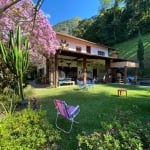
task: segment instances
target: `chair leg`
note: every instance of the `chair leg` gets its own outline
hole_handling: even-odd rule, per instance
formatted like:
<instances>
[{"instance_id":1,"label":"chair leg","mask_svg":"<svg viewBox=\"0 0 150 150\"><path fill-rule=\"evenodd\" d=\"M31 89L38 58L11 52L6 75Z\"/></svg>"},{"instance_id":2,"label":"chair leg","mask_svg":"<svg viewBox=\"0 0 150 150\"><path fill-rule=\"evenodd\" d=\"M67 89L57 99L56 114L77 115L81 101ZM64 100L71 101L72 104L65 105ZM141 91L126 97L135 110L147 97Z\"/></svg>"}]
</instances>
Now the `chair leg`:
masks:
<instances>
[{"instance_id":1,"label":"chair leg","mask_svg":"<svg viewBox=\"0 0 150 150\"><path fill-rule=\"evenodd\" d=\"M80 123L74 120L73 121L73 122L78 124Z\"/></svg>"},{"instance_id":2,"label":"chair leg","mask_svg":"<svg viewBox=\"0 0 150 150\"><path fill-rule=\"evenodd\" d=\"M58 113L55 121L55 123L56 127L60 130L65 133L70 133L72 129L73 123L74 121L72 119L70 129L67 131L58 126L58 124L57 123L59 114Z\"/></svg>"}]
</instances>

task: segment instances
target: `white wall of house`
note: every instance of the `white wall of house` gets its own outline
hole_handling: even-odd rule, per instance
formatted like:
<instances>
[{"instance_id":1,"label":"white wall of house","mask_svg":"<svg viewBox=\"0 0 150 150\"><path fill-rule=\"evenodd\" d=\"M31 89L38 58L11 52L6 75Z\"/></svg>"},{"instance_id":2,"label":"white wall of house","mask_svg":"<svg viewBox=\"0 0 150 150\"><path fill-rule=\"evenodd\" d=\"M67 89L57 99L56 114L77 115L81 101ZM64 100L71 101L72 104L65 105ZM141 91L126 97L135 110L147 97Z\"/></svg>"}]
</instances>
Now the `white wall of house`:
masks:
<instances>
[{"instance_id":1,"label":"white wall of house","mask_svg":"<svg viewBox=\"0 0 150 150\"><path fill-rule=\"evenodd\" d=\"M98 51L104 52L104 56L107 57L108 57L108 50L107 49L97 48L93 48L95 47L91 48L91 54L98 55Z\"/></svg>"},{"instance_id":2,"label":"white wall of house","mask_svg":"<svg viewBox=\"0 0 150 150\"><path fill-rule=\"evenodd\" d=\"M75 41L76 42L72 42L68 41L67 42L68 45L69 43L68 50L73 51L75 52L76 50L77 45L79 47L81 47L81 53L87 53L86 48L86 46L90 46L91 48L91 54L94 55L98 55L98 51L104 52L104 55L102 56L108 57L108 48L99 46L98 45L94 46L94 44L92 47L92 44L88 45L87 43L82 44ZM61 40L60 41L61 43Z\"/></svg>"},{"instance_id":3,"label":"white wall of house","mask_svg":"<svg viewBox=\"0 0 150 150\"><path fill-rule=\"evenodd\" d=\"M63 50L65 50L77 52L77 47L79 47L81 48L81 52L80 53L95 55L100 55L106 57L108 57L108 47L102 46L103 45L98 45L95 43L88 41L80 39L75 37L63 35L59 35L57 38L61 44L62 41L66 41L67 47L68 48ZM93 77L93 69L97 69L97 78L100 80L103 76L103 69L97 64L101 64L105 65L105 60L100 60L96 59L98 60L90 60L90 63L88 59L87 62L86 70L87 74L87 78L91 78L92 79L96 77ZM77 61L74 60L69 57L65 56L65 57L63 55L62 59L58 59L58 66L63 68L64 67L76 67L77 69L77 78L82 78L83 76L83 63L82 63L79 65ZM37 70L44 69L43 76L47 75L46 74L46 60L44 60L37 66ZM87 52L87 48L88 46L88 51L90 48L90 54L89 51ZM64 70L60 68L59 71L63 71ZM79 61L82 62L81 58ZM50 75L52 79L52 77L54 76ZM58 73L58 77L59 79L59 75ZM64 61L63 58L63 56L64 57ZM77 54L78 56L78 53Z\"/></svg>"}]
</instances>

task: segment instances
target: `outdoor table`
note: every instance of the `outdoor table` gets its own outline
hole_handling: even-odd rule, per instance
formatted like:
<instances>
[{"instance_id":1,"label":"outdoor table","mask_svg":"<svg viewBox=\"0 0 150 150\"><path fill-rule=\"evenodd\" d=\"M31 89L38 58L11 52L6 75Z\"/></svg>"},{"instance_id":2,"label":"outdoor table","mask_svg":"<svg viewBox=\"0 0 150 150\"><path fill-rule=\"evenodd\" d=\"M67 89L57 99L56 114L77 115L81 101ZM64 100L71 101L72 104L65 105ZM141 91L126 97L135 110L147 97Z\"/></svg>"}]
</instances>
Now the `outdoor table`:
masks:
<instances>
[{"instance_id":1,"label":"outdoor table","mask_svg":"<svg viewBox=\"0 0 150 150\"><path fill-rule=\"evenodd\" d=\"M127 90L123 88L119 88L121 89L118 89L118 96L121 96L123 92L124 93L126 94L126 98L127 96Z\"/></svg>"}]
</instances>

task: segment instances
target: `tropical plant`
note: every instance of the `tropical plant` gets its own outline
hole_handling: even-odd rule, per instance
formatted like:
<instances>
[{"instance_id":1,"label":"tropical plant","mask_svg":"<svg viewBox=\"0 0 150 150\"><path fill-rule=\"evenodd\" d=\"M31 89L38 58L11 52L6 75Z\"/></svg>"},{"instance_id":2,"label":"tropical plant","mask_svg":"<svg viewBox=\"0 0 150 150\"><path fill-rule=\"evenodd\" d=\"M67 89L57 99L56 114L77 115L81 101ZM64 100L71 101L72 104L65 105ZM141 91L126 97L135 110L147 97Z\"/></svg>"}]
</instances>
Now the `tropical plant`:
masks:
<instances>
[{"instance_id":1,"label":"tropical plant","mask_svg":"<svg viewBox=\"0 0 150 150\"><path fill-rule=\"evenodd\" d=\"M26 37L23 41L21 34L21 29L19 25L17 28L16 34L15 35L13 31L10 31L9 36L9 41L8 45L4 46L6 45L1 41L0 42L0 53L4 62L8 67L11 72L15 75L16 80L18 84L18 90L17 92L20 96L24 101L23 88L23 76L26 71L27 71L29 62L29 46L27 38Z\"/></svg>"},{"instance_id":2,"label":"tropical plant","mask_svg":"<svg viewBox=\"0 0 150 150\"><path fill-rule=\"evenodd\" d=\"M32 0L17 0L19 1L15 4L11 6L11 9L6 9L4 12L6 13L1 13L0 18L0 37L4 42L8 41L7 31L8 33L8 31L13 29L19 24L21 27L23 34L28 34L29 38L30 46L30 61L35 65L41 61L41 60L50 59L50 57L51 53L55 53L57 48L58 48L59 43L56 38L56 35L51 26L48 19L47 18L41 10L39 10L40 6L40 0L37 0L37 4L35 6ZM13 1L11 0L1 0L0 3L0 8L6 7L8 5ZM36 18L35 15L35 9L37 10L38 8L38 11L36 11ZM41 0L42 3L43 0Z\"/></svg>"}]
</instances>

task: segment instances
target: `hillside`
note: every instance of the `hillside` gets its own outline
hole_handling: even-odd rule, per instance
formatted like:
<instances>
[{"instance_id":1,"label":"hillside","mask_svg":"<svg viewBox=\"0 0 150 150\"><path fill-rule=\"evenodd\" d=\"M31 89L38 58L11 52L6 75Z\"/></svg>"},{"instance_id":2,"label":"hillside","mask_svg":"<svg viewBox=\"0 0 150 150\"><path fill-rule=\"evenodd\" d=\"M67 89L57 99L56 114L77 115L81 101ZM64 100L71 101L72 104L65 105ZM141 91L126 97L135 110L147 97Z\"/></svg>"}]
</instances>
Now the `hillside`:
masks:
<instances>
[{"instance_id":1,"label":"hillside","mask_svg":"<svg viewBox=\"0 0 150 150\"><path fill-rule=\"evenodd\" d=\"M54 31L68 34L72 35L72 29L76 27L77 27L78 23L78 22L82 20L80 17L74 17L76 18L72 18L72 19L61 22L53 26Z\"/></svg>"},{"instance_id":2,"label":"hillside","mask_svg":"<svg viewBox=\"0 0 150 150\"><path fill-rule=\"evenodd\" d=\"M113 47L116 48L119 54L120 59L121 58L125 58L131 60L129 59L133 60L137 60L137 54L136 56L137 52L138 38L138 37L131 39L122 43L117 44ZM145 71L144 75L145 77L150 78L150 39L149 41L150 37L150 34L147 34L142 36L142 40L144 45L144 61L145 69L144 73Z\"/></svg>"}]
</instances>

